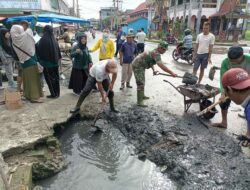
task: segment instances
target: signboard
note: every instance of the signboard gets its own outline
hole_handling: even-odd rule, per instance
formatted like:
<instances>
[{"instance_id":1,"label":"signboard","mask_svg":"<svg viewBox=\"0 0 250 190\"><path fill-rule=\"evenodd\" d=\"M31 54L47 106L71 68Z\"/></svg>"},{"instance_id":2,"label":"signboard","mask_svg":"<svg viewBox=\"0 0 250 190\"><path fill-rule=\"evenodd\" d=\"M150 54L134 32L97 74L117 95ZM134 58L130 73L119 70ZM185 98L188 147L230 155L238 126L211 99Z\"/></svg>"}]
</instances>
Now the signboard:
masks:
<instances>
[{"instance_id":1,"label":"signboard","mask_svg":"<svg viewBox=\"0 0 250 190\"><path fill-rule=\"evenodd\" d=\"M5 0L0 0L0 9L13 9L30 10L34 10L41 9L41 5L40 0L7 0L9 1Z\"/></svg>"}]
</instances>

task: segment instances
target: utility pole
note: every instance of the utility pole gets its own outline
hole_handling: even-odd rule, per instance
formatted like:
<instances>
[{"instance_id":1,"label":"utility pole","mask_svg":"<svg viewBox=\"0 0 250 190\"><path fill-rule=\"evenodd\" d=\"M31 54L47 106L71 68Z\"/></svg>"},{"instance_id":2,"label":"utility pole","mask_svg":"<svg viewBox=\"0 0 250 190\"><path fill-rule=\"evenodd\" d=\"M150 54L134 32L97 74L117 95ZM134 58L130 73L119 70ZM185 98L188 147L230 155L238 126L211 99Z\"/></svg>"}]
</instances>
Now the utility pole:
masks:
<instances>
[{"instance_id":1,"label":"utility pole","mask_svg":"<svg viewBox=\"0 0 250 190\"><path fill-rule=\"evenodd\" d=\"M79 6L79 0L76 0L77 8L77 16L79 19L80 16L80 14L79 9L80 11Z\"/></svg>"},{"instance_id":2,"label":"utility pole","mask_svg":"<svg viewBox=\"0 0 250 190\"><path fill-rule=\"evenodd\" d=\"M199 5L198 10L197 18L196 31L197 36L198 35L200 31L201 20L202 10L202 0L199 0L199 2L198 7Z\"/></svg>"},{"instance_id":3,"label":"utility pole","mask_svg":"<svg viewBox=\"0 0 250 190\"><path fill-rule=\"evenodd\" d=\"M75 16L75 0L71 0L73 1L73 16Z\"/></svg>"},{"instance_id":4,"label":"utility pole","mask_svg":"<svg viewBox=\"0 0 250 190\"><path fill-rule=\"evenodd\" d=\"M188 19L188 25L187 23L189 29L190 27L191 29L191 23L192 9L192 0L190 0L189 4L189 8Z\"/></svg>"}]
</instances>

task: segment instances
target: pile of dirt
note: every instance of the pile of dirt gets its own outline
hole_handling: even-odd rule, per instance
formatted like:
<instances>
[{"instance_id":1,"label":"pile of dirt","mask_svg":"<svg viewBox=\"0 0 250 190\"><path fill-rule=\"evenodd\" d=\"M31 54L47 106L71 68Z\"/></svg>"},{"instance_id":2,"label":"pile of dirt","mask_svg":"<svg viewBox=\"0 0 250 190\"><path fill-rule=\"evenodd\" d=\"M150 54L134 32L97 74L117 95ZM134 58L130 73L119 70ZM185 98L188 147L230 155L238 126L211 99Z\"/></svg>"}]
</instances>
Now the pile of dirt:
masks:
<instances>
[{"instance_id":1,"label":"pile of dirt","mask_svg":"<svg viewBox=\"0 0 250 190\"><path fill-rule=\"evenodd\" d=\"M135 147L139 159L148 159L160 167L162 172L166 174L182 189L248 189L250 182L250 159L246 158L237 142L231 137L222 132L217 129L207 129L198 122L195 117L188 115L182 117L178 117L169 113L160 113L151 109L145 109L134 106L130 107L123 106L120 115L112 114L108 111L103 114L104 119L108 121L110 125L119 129Z\"/></svg>"}]
</instances>

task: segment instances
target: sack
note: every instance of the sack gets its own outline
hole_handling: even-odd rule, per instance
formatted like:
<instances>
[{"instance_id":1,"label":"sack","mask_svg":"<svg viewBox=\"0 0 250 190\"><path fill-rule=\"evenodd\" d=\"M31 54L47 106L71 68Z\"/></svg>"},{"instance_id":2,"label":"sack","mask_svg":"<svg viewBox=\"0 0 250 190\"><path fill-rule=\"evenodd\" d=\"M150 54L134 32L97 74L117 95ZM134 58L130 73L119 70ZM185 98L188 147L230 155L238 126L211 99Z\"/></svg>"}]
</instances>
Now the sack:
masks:
<instances>
[{"instance_id":1,"label":"sack","mask_svg":"<svg viewBox=\"0 0 250 190\"><path fill-rule=\"evenodd\" d=\"M42 73L44 69L43 66L38 63L37 64L39 73Z\"/></svg>"},{"instance_id":2,"label":"sack","mask_svg":"<svg viewBox=\"0 0 250 190\"><path fill-rule=\"evenodd\" d=\"M11 110L20 108L23 105L21 100L21 96L20 92L8 90L9 89L5 89L4 94L5 105L7 109Z\"/></svg>"}]
</instances>

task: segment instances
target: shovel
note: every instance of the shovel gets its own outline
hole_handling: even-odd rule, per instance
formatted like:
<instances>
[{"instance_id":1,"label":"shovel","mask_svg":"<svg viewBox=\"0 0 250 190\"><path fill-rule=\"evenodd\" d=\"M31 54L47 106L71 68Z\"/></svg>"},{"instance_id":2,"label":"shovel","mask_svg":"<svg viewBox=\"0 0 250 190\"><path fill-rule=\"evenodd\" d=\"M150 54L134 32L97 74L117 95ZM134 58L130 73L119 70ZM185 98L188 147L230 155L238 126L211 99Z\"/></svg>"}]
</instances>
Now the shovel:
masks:
<instances>
[{"instance_id":1,"label":"shovel","mask_svg":"<svg viewBox=\"0 0 250 190\"><path fill-rule=\"evenodd\" d=\"M63 71L61 72L60 73L60 78L64 80L66 79L65 75L63 73L67 71L73 67L71 66L69 67Z\"/></svg>"},{"instance_id":2,"label":"shovel","mask_svg":"<svg viewBox=\"0 0 250 190\"><path fill-rule=\"evenodd\" d=\"M98 118L101 112L103 111L104 107L106 104L107 103L103 102L100 109L98 111L95 117L92 125L91 126L97 129L96 130L95 132L102 132L102 129L98 126L95 125L97 120L98 120ZM109 94L109 90L105 93L108 95Z\"/></svg>"},{"instance_id":3,"label":"shovel","mask_svg":"<svg viewBox=\"0 0 250 190\"><path fill-rule=\"evenodd\" d=\"M209 79L213 81L216 70L220 70L220 68L215 66L214 66L210 68L209 75Z\"/></svg>"},{"instance_id":4,"label":"shovel","mask_svg":"<svg viewBox=\"0 0 250 190\"><path fill-rule=\"evenodd\" d=\"M230 97L226 96L224 100L220 100L214 103L208 107L196 114L196 116L200 117L201 116L207 113L212 110L215 106L225 101Z\"/></svg>"},{"instance_id":5,"label":"shovel","mask_svg":"<svg viewBox=\"0 0 250 190\"><path fill-rule=\"evenodd\" d=\"M184 83L188 85L193 85L197 83L198 79L199 78L190 73L186 72L185 73L183 76L178 76L175 78L182 78L182 83ZM172 75L163 73L158 73L158 75L168 76L173 77Z\"/></svg>"}]
</instances>

